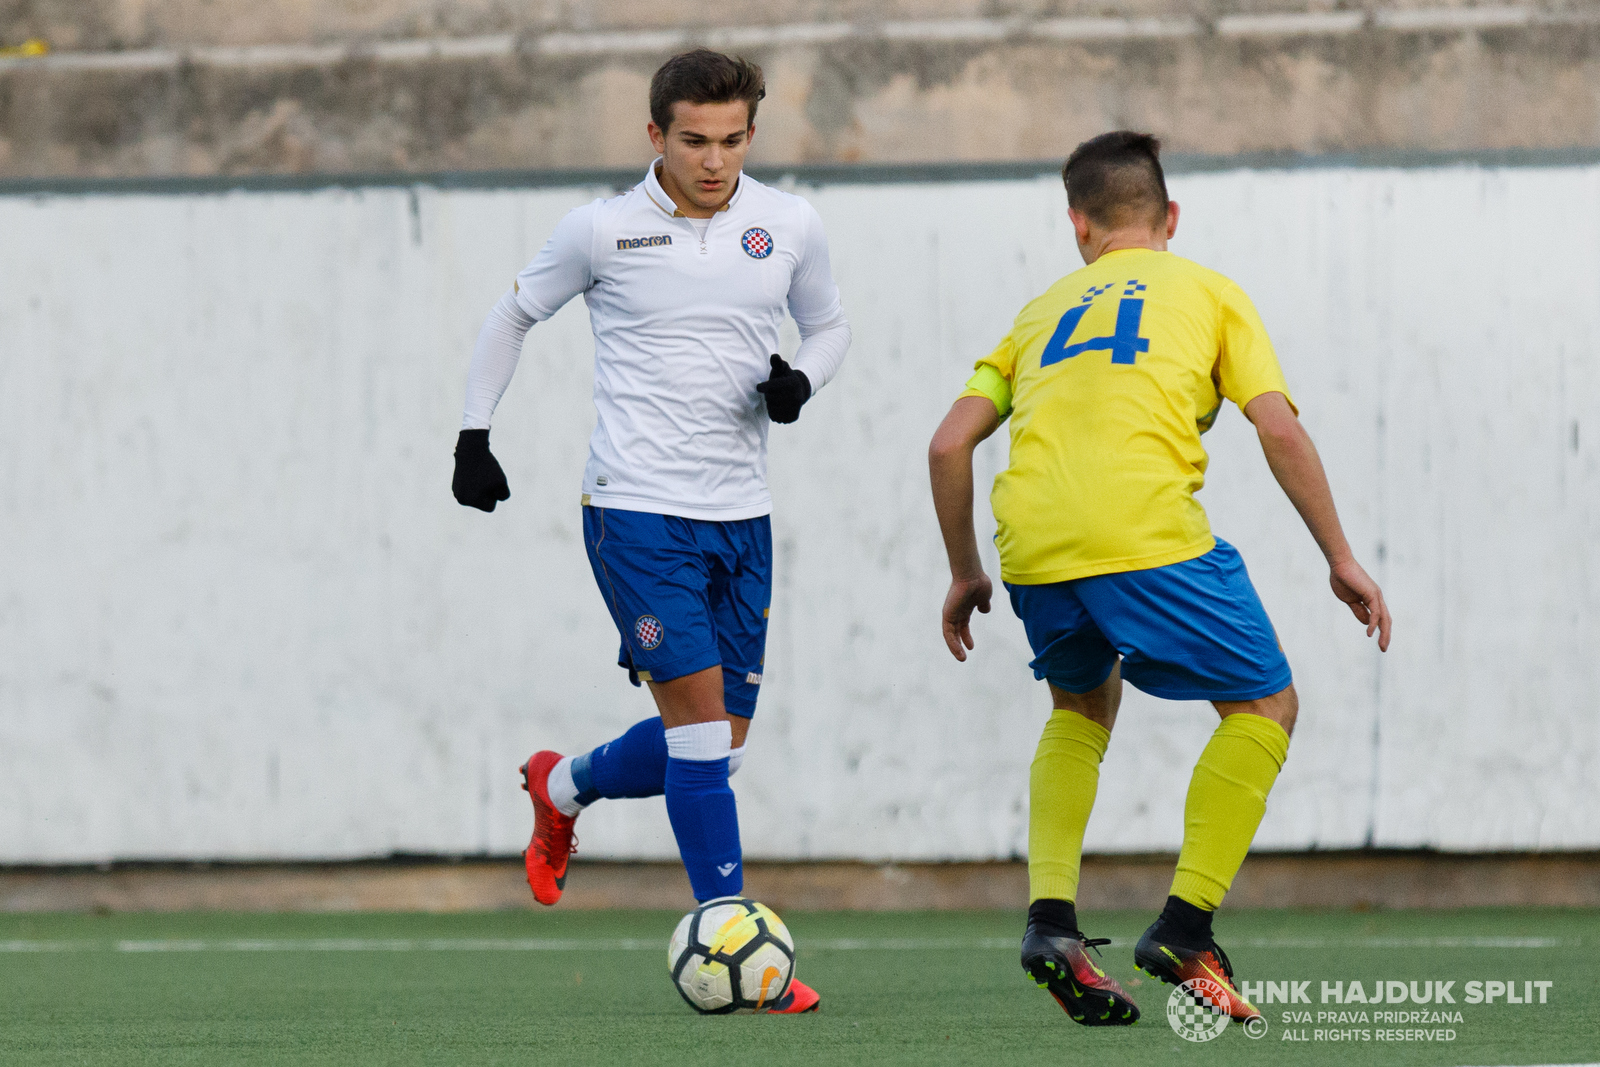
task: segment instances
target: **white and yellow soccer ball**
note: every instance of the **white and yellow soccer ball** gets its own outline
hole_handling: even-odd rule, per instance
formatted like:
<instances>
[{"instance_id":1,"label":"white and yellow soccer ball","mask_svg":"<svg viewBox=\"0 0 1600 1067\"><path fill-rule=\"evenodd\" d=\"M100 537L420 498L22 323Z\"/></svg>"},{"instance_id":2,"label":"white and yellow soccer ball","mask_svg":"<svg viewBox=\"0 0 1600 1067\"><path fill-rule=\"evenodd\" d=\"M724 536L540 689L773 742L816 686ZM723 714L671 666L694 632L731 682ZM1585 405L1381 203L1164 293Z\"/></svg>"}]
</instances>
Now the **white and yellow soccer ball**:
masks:
<instances>
[{"instance_id":1,"label":"white and yellow soccer ball","mask_svg":"<svg viewBox=\"0 0 1600 1067\"><path fill-rule=\"evenodd\" d=\"M771 1008L782 998L795 972L793 940L781 919L767 906L745 898L727 897L707 902L682 918L670 939L668 960L670 977L682 997L696 1011L705 1014L751 1013Z\"/></svg>"}]
</instances>

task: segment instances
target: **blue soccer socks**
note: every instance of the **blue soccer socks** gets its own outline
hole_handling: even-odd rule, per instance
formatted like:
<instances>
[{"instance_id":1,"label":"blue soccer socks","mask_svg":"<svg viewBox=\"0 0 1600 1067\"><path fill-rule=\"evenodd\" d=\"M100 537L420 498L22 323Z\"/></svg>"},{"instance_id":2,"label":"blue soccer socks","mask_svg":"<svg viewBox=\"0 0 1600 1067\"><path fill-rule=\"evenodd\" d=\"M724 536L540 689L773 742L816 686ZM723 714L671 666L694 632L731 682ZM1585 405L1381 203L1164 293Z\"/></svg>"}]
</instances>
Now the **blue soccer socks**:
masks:
<instances>
[{"instance_id":1,"label":"blue soccer socks","mask_svg":"<svg viewBox=\"0 0 1600 1067\"><path fill-rule=\"evenodd\" d=\"M646 798L664 794L668 756L664 725L658 716L636 724L620 737L585 754L564 759L551 772L548 787L552 803L565 814L574 816L597 799ZM737 773L746 752L743 746L729 751L729 778Z\"/></svg>"},{"instance_id":2,"label":"blue soccer socks","mask_svg":"<svg viewBox=\"0 0 1600 1067\"><path fill-rule=\"evenodd\" d=\"M668 757L664 726L660 717L652 717L636 724L618 738L574 760L573 777L578 789L578 801L586 805L599 798L641 798L660 795L664 792Z\"/></svg>"},{"instance_id":3,"label":"blue soccer socks","mask_svg":"<svg viewBox=\"0 0 1600 1067\"><path fill-rule=\"evenodd\" d=\"M699 901L738 895L744 886L735 795L727 783L727 758L713 761L668 760L666 802L669 816L694 896Z\"/></svg>"},{"instance_id":4,"label":"blue soccer socks","mask_svg":"<svg viewBox=\"0 0 1600 1067\"><path fill-rule=\"evenodd\" d=\"M700 901L738 894L744 885L735 795L728 784L729 756L731 752L731 725L725 720L672 728L664 731L668 754L665 782L666 807L695 898Z\"/></svg>"}]
</instances>

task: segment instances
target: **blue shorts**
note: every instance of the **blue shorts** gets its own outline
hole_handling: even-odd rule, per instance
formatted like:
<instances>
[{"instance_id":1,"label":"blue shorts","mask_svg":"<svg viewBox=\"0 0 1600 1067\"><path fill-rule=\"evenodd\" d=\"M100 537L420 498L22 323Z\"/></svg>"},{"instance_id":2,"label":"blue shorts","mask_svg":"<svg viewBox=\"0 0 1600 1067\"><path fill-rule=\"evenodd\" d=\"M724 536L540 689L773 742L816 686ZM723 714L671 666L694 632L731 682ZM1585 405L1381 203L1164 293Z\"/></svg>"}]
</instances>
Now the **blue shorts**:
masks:
<instances>
[{"instance_id":1,"label":"blue shorts","mask_svg":"<svg viewBox=\"0 0 1600 1067\"><path fill-rule=\"evenodd\" d=\"M1121 655L1123 677L1142 691L1161 698L1181 700L1240 701L1258 699L1281 691L1293 681L1290 668L1237 549L1218 538L1214 549L1199 558L1156 568L1109 574L1044 585L1007 585L1014 611L1023 621L1035 658L1031 663L1035 676L1071 693L1087 693L1105 682Z\"/></svg>"},{"instance_id":2,"label":"blue shorts","mask_svg":"<svg viewBox=\"0 0 1600 1067\"><path fill-rule=\"evenodd\" d=\"M621 636L618 664L629 670L631 680L665 682L719 665L723 668L725 710L745 718L753 716L762 675L772 584L771 530L769 517L722 522L587 506L583 507L585 543L597 582Z\"/></svg>"}]
</instances>

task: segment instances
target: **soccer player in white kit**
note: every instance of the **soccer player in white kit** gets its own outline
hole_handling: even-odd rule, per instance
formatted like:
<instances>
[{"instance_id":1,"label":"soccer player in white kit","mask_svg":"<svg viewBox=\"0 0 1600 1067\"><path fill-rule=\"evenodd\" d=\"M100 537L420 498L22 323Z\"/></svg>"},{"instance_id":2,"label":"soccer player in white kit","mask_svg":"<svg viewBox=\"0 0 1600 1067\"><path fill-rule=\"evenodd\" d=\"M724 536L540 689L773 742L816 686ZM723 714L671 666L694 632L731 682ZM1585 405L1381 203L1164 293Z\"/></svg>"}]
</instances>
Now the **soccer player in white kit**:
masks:
<instances>
[{"instance_id":1,"label":"soccer player in white kit","mask_svg":"<svg viewBox=\"0 0 1600 1067\"><path fill-rule=\"evenodd\" d=\"M818 215L807 200L760 184L742 173L764 84L759 66L704 49L674 56L656 72L651 85L649 135L658 157L637 187L571 211L488 317L473 354L453 488L458 502L490 511L510 493L488 445L490 418L514 371L527 332L580 293L588 306L595 339L595 425L583 487L584 538L596 579L621 636L618 664L649 686L659 713L584 755L536 752L521 769L535 810L535 831L523 857L535 899L553 905L563 892L577 814L598 798L665 796L671 824L697 900L738 895L743 877L735 800L727 779L738 768L761 681L773 579L765 448L770 421L789 423L838 370L851 340ZM817 1009L818 994L796 980L771 1010L790 1014ZM786 308L803 338L792 367L775 354Z\"/></svg>"}]
</instances>

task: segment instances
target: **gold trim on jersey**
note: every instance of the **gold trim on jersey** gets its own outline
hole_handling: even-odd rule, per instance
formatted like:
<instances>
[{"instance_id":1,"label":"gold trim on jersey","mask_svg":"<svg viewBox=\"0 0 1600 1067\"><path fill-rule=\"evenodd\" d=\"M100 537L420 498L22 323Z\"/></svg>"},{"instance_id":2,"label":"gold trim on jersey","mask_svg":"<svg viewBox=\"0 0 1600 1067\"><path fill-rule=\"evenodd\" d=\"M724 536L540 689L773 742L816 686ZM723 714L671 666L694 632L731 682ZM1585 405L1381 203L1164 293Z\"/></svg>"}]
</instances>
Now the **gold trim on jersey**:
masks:
<instances>
[{"instance_id":1,"label":"gold trim on jersey","mask_svg":"<svg viewBox=\"0 0 1600 1067\"><path fill-rule=\"evenodd\" d=\"M644 191L655 207L674 218L691 218L674 205L670 210L655 199L646 184ZM742 179L741 173L727 202L717 209L717 213L727 212L731 207L733 200L738 194ZM660 181L660 167L655 167L655 175L658 185Z\"/></svg>"}]
</instances>

